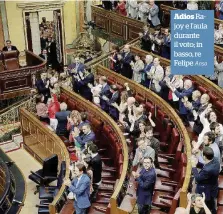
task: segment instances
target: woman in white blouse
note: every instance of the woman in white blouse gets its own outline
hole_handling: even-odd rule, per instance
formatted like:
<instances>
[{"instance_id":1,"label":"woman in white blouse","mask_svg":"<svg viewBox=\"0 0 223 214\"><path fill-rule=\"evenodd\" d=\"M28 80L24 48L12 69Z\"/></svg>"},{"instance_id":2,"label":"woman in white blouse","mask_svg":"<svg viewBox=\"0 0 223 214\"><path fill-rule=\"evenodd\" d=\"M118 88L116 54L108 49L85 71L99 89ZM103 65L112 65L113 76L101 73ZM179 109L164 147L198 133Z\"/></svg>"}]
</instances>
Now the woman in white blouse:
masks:
<instances>
[{"instance_id":1,"label":"woman in white blouse","mask_svg":"<svg viewBox=\"0 0 223 214\"><path fill-rule=\"evenodd\" d=\"M184 89L183 88L184 84L183 80L183 76L181 75L174 75L172 79L168 84L170 84L172 87L177 89L178 90ZM178 109L179 107L178 108L179 99L175 94L175 93L170 90L169 93L169 99L173 105L174 107L174 108Z\"/></svg>"},{"instance_id":2,"label":"woman in white blouse","mask_svg":"<svg viewBox=\"0 0 223 214\"><path fill-rule=\"evenodd\" d=\"M142 60L141 60L139 55L135 55L135 64L132 60L130 64L132 68L133 72L133 80L137 82L137 83L141 83L141 76L142 76L140 72L140 71L144 69L144 64Z\"/></svg>"},{"instance_id":3,"label":"woman in white blouse","mask_svg":"<svg viewBox=\"0 0 223 214\"><path fill-rule=\"evenodd\" d=\"M198 149L203 142L203 140L204 134L210 131L210 124L214 122L217 122L217 116L215 112L213 111L212 106L210 103L207 108L199 115L201 123L203 124L203 129L201 133L199 134L197 143L195 142L193 142L195 150ZM221 123L220 126L221 134L223 134L223 127Z\"/></svg>"}]
</instances>

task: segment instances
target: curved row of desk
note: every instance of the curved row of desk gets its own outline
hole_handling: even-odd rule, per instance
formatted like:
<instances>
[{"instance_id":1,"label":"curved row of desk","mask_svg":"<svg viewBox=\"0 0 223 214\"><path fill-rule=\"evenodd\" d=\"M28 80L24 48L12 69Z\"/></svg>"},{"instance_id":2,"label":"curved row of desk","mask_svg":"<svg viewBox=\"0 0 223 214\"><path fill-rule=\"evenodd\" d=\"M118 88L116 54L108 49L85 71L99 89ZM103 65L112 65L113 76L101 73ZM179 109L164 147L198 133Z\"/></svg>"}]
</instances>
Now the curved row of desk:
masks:
<instances>
[{"instance_id":1,"label":"curved row of desk","mask_svg":"<svg viewBox=\"0 0 223 214\"><path fill-rule=\"evenodd\" d=\"M111 158L115 161L116 171L116 178L119 180L110 199L107 209L104 209L102 213L130 213L134 207L136 200L128 194L129 188L123 185L126 180L128 173L128 148L126 144L125 139L120 129L117 125L107 114L103 112L97 107L76 94L64 88L61 88L61 92L60 101L63 101L67 103L70 110L88 111L89 119L96 134L97 138L102 145L98 146L114 151L107 156ZM161 131L168 127L166 133L169 137L170 145L166 153L177 153L176 146L183 143L188 158L191 152L190 141L185 128L176 112L166 103L162 101L162 99L152 92L122 76L116 77L117 83L121 88L126 81L135 94L136 99L140 102L144 102L148 108L148 110L152 112L154 117L156 116L157 129ZM41 161L52 154L58 154L59 160L61 161L65 160L67 165L66 179L68 176L68 168L70 163L69 154L62 140L51 131L44 127L40 121L32 113L21 108L20 113L22 131L24 138L24 148L32 154L37 160ZM63 185L54 200L49 206L50 213L60 212L65 202L65 188ZM190 162L185 162L186 172L182 185L182 191L178 195L180 194L180 202L182 206L186 206L186 196L190 178L191 168ZM101 75L107 75L108 77L109 70L99 66L96 72ZM103 210L96 206L93 208L96 214ZM163 126L163 120L167 119L167 124ZM109 143L110 147L106 147ZM130 203L131 207L128 206Z\"/></svg>"},{"instance_id":2,"label":"curved row of desk","mask_svg":"<svg viewBox=\"0 0 223 214\"><path fill-rule=\"evenodd\" d=\"M0 213L5 213L12 214L19 213L22 207L21 205L24 203L26 194L26 188L25 179L19 168L15 165L17 164L12 162L12 161L3 150L0 149Z\"/></svg>"},{"instance_id":3,"label":"curved row of desk","mask_svg":"<svg viewBox=\"0 0 223 214\"><path fill-rule=\"evenodd\" d=\"M163 143L167 149L165 154L170 154L179 155L183 151L185 151L185 158L184 167L186 167L185 175L181 184L180 201L181 206L186 206L187 202L186 197L190 179L191 173L191 165L189 159L191 155L191 148L189 136L185 127L180 118L177 114L172 107L156 94L137 83L122 76L106 68L101 65L97 65L94 69L95 74L107 76L109 84L116 84L121 91L124 87L124 83L128 83L130 88L133 92L135 98L137 102L145 104L146 111L151 112L154 121L156 125L155 130L160 133L161 147ZM159 190L159 186L155 187L155 190ZM162 158L165 152L159 157ZM159 175L163 176L163 175L158 173L158 177ZM180 148L178 152L179 146Z\"/></svg>"},{"instance_id":4,"label":"curved row of desk","mask_svg":"<svg viewBox=\"0 0 223 214\"><path fill-rule=\"evenodd\" d=\"M88 120L89 120L93 129L96 134L97 141L99 142L99 148L105 148L108 152L107 156L109 160L113 160L114 164L116 170L112 172L111 177L115 176L117 182L116 187L113 192L106 208L97 206L91 207L92 211L91 213L101 213L101 211L108 213L118 213L118 202L123 191L123 184L125 180L128 166L128 148L126 144L125 139L119 127L107 114L101 111L95 106L78 95L63 88L61 88L60 102L66 102L70 110L77 110L81 112L88 112ZM38 160L41 162L45 158L53 154L57 154L60 162L65 160L67 168L65 179L69 177L69 173L70 157L67 148L62 140L39 121L34 114L24 109L20 109L20 116L22 132L24 139L24 148ZM62 210L66 200L65 186L63 185L51 204L49 206L49 214L62 213L67 213ZM109 180L109 175L107 174L104 178Z\"/></svg>"},{"instance_id":5,"label":"curved row of desk","mask_svg":"<svg viewBox=\"0 0 223 214\"><path fill-rule=\"evenodd\" d=\"M185 76L185 78L193 80L193 84L195 88L199 90L203 93L205 93L209 94L211 101L212 104L216 112L219 119L219 123L223 121L223 102L222 97L223 99L223 93L222 89L215 84L210 81L202 76ZM129 80L118 74L101 65L99 62L95 68L95 70L96 74L103 75L107 76L110 83L111 84L117 84L118 86L123 85L124 82L129 82L131 87L135 88L134 85L138 85L137 83L133 83L133 81ZM170 65L170 61L166 59L147 52L135 47L131 47L131 52L134 54L138 54L145 57L145 55L150 54L160 59L161 65L165 67ZM142 101L146 101L145 93L150 91L141 86L141 90L137 90L138 92L138 99ZM215 53L218 57L222 57L222 48L217 48L219 49L214 51L217 53ZM106 66L108 66L109 65L108 60L103 59L101 63L102 64ZM191 154L187 150L188 157L186 158L189 158ZM186 198L184 202L186 203Z\"/></svg>"}]
</instances>

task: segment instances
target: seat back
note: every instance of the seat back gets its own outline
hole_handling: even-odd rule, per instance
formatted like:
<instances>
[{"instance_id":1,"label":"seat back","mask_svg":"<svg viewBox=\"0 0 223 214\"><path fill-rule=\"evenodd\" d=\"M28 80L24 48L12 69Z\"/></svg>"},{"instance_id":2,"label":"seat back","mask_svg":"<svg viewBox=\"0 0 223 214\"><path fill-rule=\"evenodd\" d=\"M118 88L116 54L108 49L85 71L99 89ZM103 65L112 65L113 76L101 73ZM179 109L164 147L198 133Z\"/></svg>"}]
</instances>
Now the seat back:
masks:
<instances>
[{"instance_id":1,"label":"seat back","mask_svg":"<svg viewBox=\"0 0 223 214\"><path fill-rule=\"evenodd\" d=\"M58 156L55 154L45 159L43 163L43 170L42 177L48 176L57 177L58 167Z\"/></svg>"},{"instance_id":2,"label":"seat back","mask_svg":"<svg viewBox=\"0 0 223 214\"><path fill-rule=\"evenodd\" d=\"M175 127L174 129L173 127L171 137L171 141L169 145L168 152L170 154L174 154L176 151L180 138L180 136L178 131Z\"/></svg>"},{"instance_id":3,"label":"seat back","mask_svg":"<svg viewBox=\"0 0 223 214\"><path fill-rule=\"evenodd\" d=\"M5 68L3 61L3 56L1 51L0 53L0 72L6 69Z\"/></svg>"},{"instance_id":4,"label":"seat back","mask_svg":"<svg viewBox=\"0 0 223 214\"><path fill-rule=\"evenodd\" d=\"M178 206L180 196L181 188L180 188L175 195L173 200L172 201L172 205L171 206L168 214L174 214L176 209Z\"/></svg>"},{"instance_id":5,"label":"seat back","mask_svg":"<svg viewBox=\"0 0 223 214\"><path fill-rule=\"evenodd\" d=\"M5 67L7 70L11 70L18 69L19 67L18 51L6 51L8 52L3 52L4 60Z\"/></svg>"},{"instance_id":6,"label":"seat back","mask_svg":"<svg viewBox=\"0 0 223 214\"><path fill-rule=\"evenodd\" d=\"M64 161L61 162L60 172L58 176L57 187L59 189L60 189L63 183L64 178L66 173L66 162Z\"/></svg>"}]
</instances>

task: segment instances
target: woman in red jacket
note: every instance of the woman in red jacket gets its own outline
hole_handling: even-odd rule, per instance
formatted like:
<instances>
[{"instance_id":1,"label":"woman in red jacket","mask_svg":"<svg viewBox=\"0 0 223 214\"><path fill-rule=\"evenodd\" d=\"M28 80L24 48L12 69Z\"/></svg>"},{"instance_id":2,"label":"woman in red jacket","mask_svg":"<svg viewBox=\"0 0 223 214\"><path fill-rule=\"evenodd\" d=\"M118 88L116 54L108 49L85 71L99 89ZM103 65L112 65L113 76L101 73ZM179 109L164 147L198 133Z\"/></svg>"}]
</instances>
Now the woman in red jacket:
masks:
<instances>
[{"instance_id":1,"label":"woman in red jacket","mask_svg":"<svg viewBox=\"0 0 223 214\"><path fill-rule=\"evenodd\" d=\"M52 96L51 100L48 105L48 112L50 120L50 126L55 130L56 130L58 122L56 118L55 119L55 114L60 111L60 104L56 95L57 94L52 94Z\"/></svg>"},{"instance_id":2,"label":"woman in red jacket","mask_svg":"<svg viewBox=\"0 0 223 214\"><path fill-rule=\"evenodd\" d=\"M119 2L116 8L117 12L124 16L127 16L126 5L124 0L119 0Z\"/></svg>"}]
</instances>

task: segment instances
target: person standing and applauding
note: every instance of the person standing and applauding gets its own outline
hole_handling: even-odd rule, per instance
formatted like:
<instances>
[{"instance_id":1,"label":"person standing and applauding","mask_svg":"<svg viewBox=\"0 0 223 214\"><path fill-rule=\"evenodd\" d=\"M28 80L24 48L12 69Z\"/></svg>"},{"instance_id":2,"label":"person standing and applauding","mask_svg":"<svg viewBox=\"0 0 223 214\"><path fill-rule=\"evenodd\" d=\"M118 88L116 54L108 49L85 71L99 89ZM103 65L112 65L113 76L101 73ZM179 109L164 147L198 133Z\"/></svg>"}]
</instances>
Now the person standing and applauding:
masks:
<instances>
[{"instance_id":1,"label":"person standing and applauding","mask_svg":"<svg viewBox=\"0 0 223 214\"><path fill-rule=\"evenodd\" d=\"M152 198L155 185L156 181L156 175L155 170L153 166L153 159L150 157L145 157L143 163L143 167L140 173L133 171L132 173L134 177L138 183L137 193L137 197L138 213L141 214L145 214L150 213L151 206L152 202Z\"/></svg>"},{"instance_id":2,"label":"person standing and applauding","mask_svg":"<svg viewBox=\"0 0 223 214\"><path fill-rule=\"evenodd\" d=\"M211 214L211 213L206 204L205 203L205 195L206 194L202 193L203 197L199 194L197 194L191 195L189 192L187 195L188 202L187 207L186 209L188 214ZM193 205L192 207L190 206Z\"/></svg>"},{"instance_id":3,"label":"person standing and applauding","mask_svg":"<svg viewBox=\"0 0 223 214\"><path fill-rule=\"evenodd\" d=\"M217 199L218 193L218 180L220 164L218 160L214 157L214 153L213 149L209 147L205 147L203 151L203 155L205 163L202 169L201 169L199 173L197 168L196 168L198 161L198 159L194 158L192 158L191 162L192 168L192 172L194 176L196 184L197 184L195 192L199 194L205 193L206 198L205 200L205 204L206 202L208 208L210 209L212 214L216 214L216 207L215 200Z\"/></svg>"},{"instance_id":4,"label":"person standing and applauding","mask_svg":"<svg viewBox=\"0 0 223 214\"><path fill-rule=\"evenodd\" d=\"M91 204L89 199L90 193L90 189L91 181L88 175L87 176L87 171L85 165L80 163L77 163L75 167L75 172L76 176L73 180L72 183L70 180L66 180L64 181L64 185L68 186L70 191L73 193L74 197L74 203L75 213L78 214L85 214L87 213L87 209L89 208Z\"/></svg>"}]
</instances>

